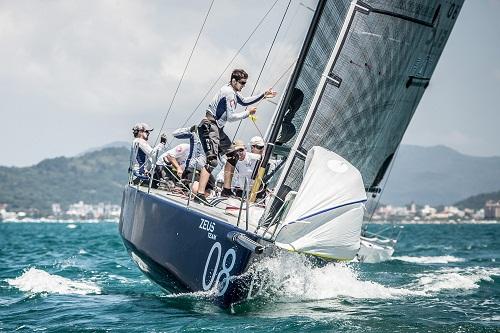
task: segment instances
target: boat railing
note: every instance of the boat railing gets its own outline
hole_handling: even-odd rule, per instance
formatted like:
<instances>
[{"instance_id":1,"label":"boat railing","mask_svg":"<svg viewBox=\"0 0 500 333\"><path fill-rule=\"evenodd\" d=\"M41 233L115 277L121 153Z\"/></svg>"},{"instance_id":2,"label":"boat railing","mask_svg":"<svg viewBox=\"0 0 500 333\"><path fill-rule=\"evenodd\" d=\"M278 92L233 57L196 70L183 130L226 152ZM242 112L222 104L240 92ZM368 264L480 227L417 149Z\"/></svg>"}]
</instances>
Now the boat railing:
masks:
<instances>
[{"instance_id":1,"label":"boat railing","mask_svg":"<svg viewBox=\"0 0 500 333\"><path fill-rule=\"evenodd\" d=\"M377 233L367 231L365 228L362 233L362 237L373 239L381 244L391 244L394 246L397 242L401 234L402 230L404 226L397 225L393 223L392 225L382 229L376 232ZM390 230L392 235L387 236L383 234Z\"/></svg>"},{"instance_id":2,"label":"boat railing","mask_svg":"<svg viewBox=\"0 0 500 333\"><path fill-rule=\"evenodd\" d=\"M189 181L180 179L176 173L168 167L164 169L169 175L169 180L161 179L161 176L157 174L158 171L156 167L159 158L162 151L157 149L151 159L151 166L148 172L149 176L142 180L133 181L135 175L133 170L135 158L138 150L138 144L132 147L129 170L129 185L136 185L138 190L142 186L147 188L147 193L151 193L154 188L157 191L164 191L167 193L174 194L171 187L171 181L174 181L176 187L180 188L186 194L185 207L189 208L193 199L193 184L195 183L196 173L199 167L200 156L202 155L201 149L195 149L192 157L193 163L191 166L193 170L192 175ZM279 229L280 221L275 218L270 224L264 225L261 220L251 231L250 222L250 216L252 207L260 206L265 202L265 198L250 203L251 187L251 181L245 177L241 196L238 197L239 203L238 211L228 215L226 208L216 205L206 210L208 213L212 210L219 210L222 214L236 217L237 212L236 226L243 230L251 232L260 237L269 241L273 239L277 230ZM199 147L201 143L197 133L193 132L193 137L194 147ZM267 195L272 196L284 203L286 202L277 196L271 191L267 191ZM286 205L282 205L279 211L278 217L282 215L282 211ZM159 188L153 185L154 181L159 184Z\"/></svg>"}]
</instances>

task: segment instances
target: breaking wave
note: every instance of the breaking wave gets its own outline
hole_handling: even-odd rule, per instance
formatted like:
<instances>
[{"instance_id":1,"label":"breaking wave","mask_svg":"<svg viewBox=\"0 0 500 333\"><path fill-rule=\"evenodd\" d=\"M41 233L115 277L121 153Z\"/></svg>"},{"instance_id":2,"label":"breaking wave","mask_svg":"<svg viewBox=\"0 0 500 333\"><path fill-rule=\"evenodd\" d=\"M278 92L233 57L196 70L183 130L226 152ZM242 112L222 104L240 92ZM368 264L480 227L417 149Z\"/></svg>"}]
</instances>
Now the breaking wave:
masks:
<instances>
[{"instance_id":1,"label":"breaking wave","mask_svg":"<svg viewBox=\"0 0 500 333\"><path fill-rule=\"evenodd\" d=\"M77 294L81 295L90 294L100 294L101 290L95 283L84 281L73 281L67 278L52 274L42 270L34 268L30 268L19 277L12 279L7 279L6 282L10 285L17 288L22 291L26 292L37 293L71 294Z\"/></svg>"},{"instance_id":2,"label":"breaking wave","mask_svg":"<svg viewBox=\"0 0 500 333\"><path fill-rule=\"evenodd\" d=\"M412 263L425 264L443 264L459 262L464 262L465 260L461 258L459 258L452 256L426 256L418 257L404 256L400 256L399 257L395 257L391 258L394 260L398 260Z\"/></svg>"},{"instance_id":3,"label":"breaking wave","mask_svg":"<svg viewBox=\"0 0 500 333\"><path fill-rule=\"evenodd\" d=\"M444 269L436 272L419 274L417 276L418 279L415 284L415 288L421 290L427 294L432 293L449 290L469 290L476 289L480 287L479 283L482 281L489 282L493 282L492 276L500 276L500 268L469 267L465 269L458 268Z\"/></svg>"}]
</instances>

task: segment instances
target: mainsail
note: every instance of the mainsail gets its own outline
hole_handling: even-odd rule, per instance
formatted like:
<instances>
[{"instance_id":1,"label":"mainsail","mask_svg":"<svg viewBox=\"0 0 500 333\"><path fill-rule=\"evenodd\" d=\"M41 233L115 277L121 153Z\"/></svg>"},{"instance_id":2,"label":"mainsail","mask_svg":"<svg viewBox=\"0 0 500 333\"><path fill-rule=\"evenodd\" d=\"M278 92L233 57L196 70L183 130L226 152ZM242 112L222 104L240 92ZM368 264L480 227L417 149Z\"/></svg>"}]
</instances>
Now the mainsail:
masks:
<instances>
[{"instance_id":1,"label":"mainsail","mask_svg":"<svg viewBox=\"0 0 500 333\"><path fill-rule=\"evenodd\" d=\"M286 156L287 161L282 169L275 191L283 200L288 190L297 190L301 184L306 152L314 146L321 146L342 156L360 170L366 190L371 191L378 186L390 163L417 106L427 86L460 10L463 1L405 0L393 1L387 0L347 1L320 1L317 9L321 15L309 49L295 81L291 81L288 89L302 92L302 104L294 111L293 119L288 118L280 131L289 130L291 123L297 132L287 136L288 142L270 141L282 146L274 150L274 154ZM288 108L286 99L281 110Z\"/></svg>"}]
</instances>

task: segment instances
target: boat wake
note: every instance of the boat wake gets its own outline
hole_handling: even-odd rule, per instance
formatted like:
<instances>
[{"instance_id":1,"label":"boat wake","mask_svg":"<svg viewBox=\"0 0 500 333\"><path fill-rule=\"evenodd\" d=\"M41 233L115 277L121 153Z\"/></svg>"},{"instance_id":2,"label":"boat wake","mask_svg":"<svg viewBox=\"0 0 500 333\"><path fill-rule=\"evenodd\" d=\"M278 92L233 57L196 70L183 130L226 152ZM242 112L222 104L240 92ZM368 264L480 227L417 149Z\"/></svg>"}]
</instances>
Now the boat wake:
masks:
<instances>
[{"instance_id":1,"label":"boat wake","mask_svg":"<svg viewBox=\"0 0 500 333\"><path fill-rule=\"evenodd\" d=\"M294 254L283 254L277 257L270 258L259 263L257 269L268 271L270 287L266 288L274 295L289 301L296 300L304 301L330 299L340 297L359 299L392 299L410 296L425 297L430 297L442 292L462 292L466 290L473 290L479 288L482 281L493 282L492 276L500 276L500 268L468 267L470 268L447 268L408 276L403 280L408 281L398 286L388 286L378 282L363 280L357 270L359 266L348 264L334 263L319 267L315 267L306 257ZM448 256L445 263L462 261L462 259Z\"/></svg>"},{"instance_id":2,"label":"boat wake","mask_svg":"<svg viewBox=\"0 0 500 333\"><path fill-rule=\"evenodd\" d=\"M284 254L259 263L258 270L267 270L270 278L269 284L273 286L269 288L274 293L286 298L305 300L317 300L334 298L339 297L346 297L360 299L384 299L393 298L411 295L424 295L421 291L399 288L385 286L379 283L371 281L365 281L360 278L358 273L353 266L347 264L333 263L320 267L316 267L304 256L293 254Z\"/></svg>"},{"instance_id":3,"label":"boat wake","mask_svg":"<svg viewBox=\"0 0 500 333\"><path fill-rule=\"evenodd\" d=\"M93 294L100 294L101 290L95 283L86 281L74 281L64 277L46 272L46 271L34 268L29 268L19 277L12 279L7 279L6 282L10 285L19 289L20 291L33 293L52 294L76 294L80 295Z\"/></svg>"},{"instance_id":4,"label":"boat wake","mask_svg":"<svg viewBox=\"0 0 500 333\"><path fill-rule=\"evenodd\" d=\"M462 258L458 258L453 256L446 255L448 256L427 256L417 257L405 256L393 257L392 260L396 260L413 263L424 264L444 264L451 263L462 262L466 261Z\"/></svg>"},{"instance_id":5,"label":"boat wake","mask_svg":"<svg viewBox=\"0 0 500 333\"><path fill-rule=\"evenodd\" d=\"M418 279L414 285L415 289L421 290L426 294L433 294L444 291L461 290L459 291L470 290L479 288L482 281L487 282L493 282L493 276L500 276L500 268L470 267L465 269L459 268L450 268L444 269L430 273L424 273L416 275Z\"/></svg>"}]
</instances>

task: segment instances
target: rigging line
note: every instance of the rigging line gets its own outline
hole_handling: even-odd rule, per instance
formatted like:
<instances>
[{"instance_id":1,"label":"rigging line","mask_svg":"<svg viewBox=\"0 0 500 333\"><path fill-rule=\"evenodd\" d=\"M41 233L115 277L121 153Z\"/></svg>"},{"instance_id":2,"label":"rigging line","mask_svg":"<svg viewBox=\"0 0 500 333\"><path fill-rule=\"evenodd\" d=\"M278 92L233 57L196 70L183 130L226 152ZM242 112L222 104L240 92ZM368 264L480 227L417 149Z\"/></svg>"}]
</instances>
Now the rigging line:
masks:
<instances>
[{"instance_id":1,"label":"rigging line","mask_svg":"<svg viewBox=\"0 0 500 333\"><path fill-rule=\"evenodd\" d=\"M188 122L204 101L206 97L207 97L218 82L232 63L240 53L241 51L246 45L251 38L255 33L260 26L279 0L275 0L275 1L255 27L249 36L246 40L238 50L219 76L214 82L203 97L200 102L191 113L181 127L185 127Z\"/></svg>"},{"instance_id":2,"label":"rigging line","mask_svg":"<svg viewBox=\"0 0 500 333\"><path fill-rule=\"evenodd\" d=\"M262 139L264 136L256 123L256 121L252 119L253 120L251 120L254 125L259 133ZM233 138L233 142L234 141L234 137L236 137L237 132L236 132Z\"/></svg>"},{"instance_id":3,"label":"rigging line","mask_svg":"<svg viewBox=\"0 0 500 333\"><path fill-rule=\"evenodd\" d=\"M276 40L287 13L291 3L291 0L289 0L288 4L285 10L279 25L277 29L273 39L266 56L258 76L250 96L253 96L258 84L264 69L271 52ZM233 141L234 141L242 122L242 120L241 119L233 137Z\"/></svg>"},{"instance_id":4,"label":"rigging line","mask_svg":"<svg viewBox=\"0 0 500 333\"><path fill-rule=\"evenodd\" d=\"M384 182L384 184L379 195L376 203L371 213L370 217L368 221L370 223L372 220L372 218L376 209L378 206L382 195L384 191L391 172L394 165L395 164L398 152L399 152L400 144L399 144L395 152L394 156L387 174L387 176Z\"/></svg>"},{"instance_id":5,"label":"rigging line","mask_svg":"<svg viewBox=\"0 0 500 333\"><path fill-rule=\"evenodd\" d=\"M212 0L210 4L209 8L206 14L203 22L192 49L188 59L181 77L178 84L171 101L166 114L163 120L162 125L159 131L155 141L155 146L160 136L172 107L173 104L175 99L183 80L188 67L197 45L200 37L212 8L215 0Z\"/></svg>"},{"instance_id":6,"label":"rigging line","mask_svg":"<svg viewBox=\"0 0 500 333\"><path fill-rule=\"evenodd\" d=\"M296 62L298 60L295 60L284 72L273 84L272 87L276 86L278 83L292 67ZM262 138L264 138L264 135L262 131L258 126L256 122L256 119L251 119L252 122L256 128ZM257 106L264 100L260 100L256 105ZM234 142L237 132L236 130L235 136L234 134L233 140ZM241 125L241 120L240 123Z\"/></svg>"}]
</instances>

